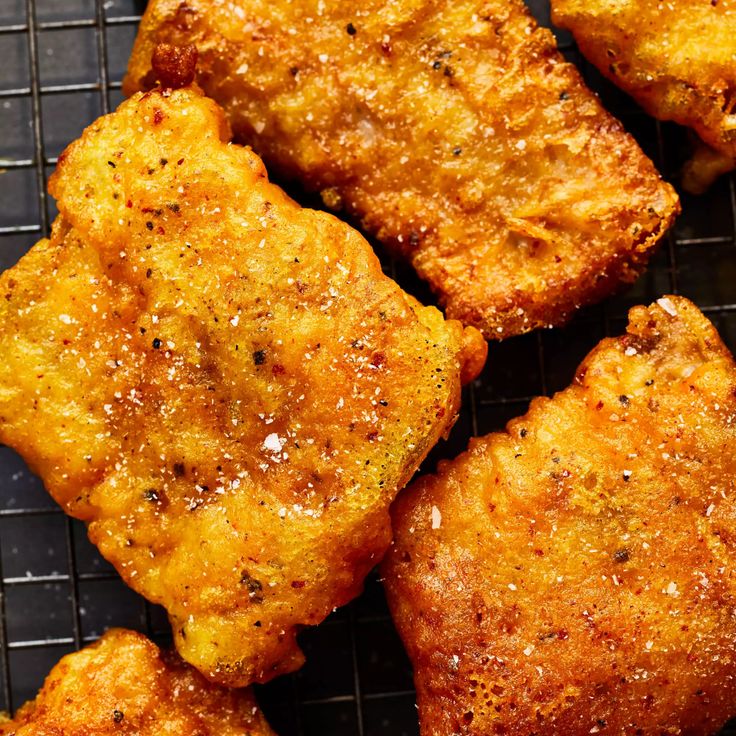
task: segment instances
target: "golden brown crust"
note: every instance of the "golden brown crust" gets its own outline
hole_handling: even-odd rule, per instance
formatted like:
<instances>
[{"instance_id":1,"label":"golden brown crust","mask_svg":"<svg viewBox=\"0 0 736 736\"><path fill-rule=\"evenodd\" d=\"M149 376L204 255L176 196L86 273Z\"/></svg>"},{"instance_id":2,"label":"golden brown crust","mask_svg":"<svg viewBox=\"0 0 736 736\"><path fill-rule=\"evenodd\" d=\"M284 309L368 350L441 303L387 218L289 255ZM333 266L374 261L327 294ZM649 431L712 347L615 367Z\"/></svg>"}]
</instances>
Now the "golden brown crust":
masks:
<instances>
[{"instance_id":1,"label":"golden brown crust","mask_svg":"<svg viewBox=\"0 0 736 736\"><path fill-rule=\"evenodd\" d=\"M63 658L51 671L37 697L20 708L13 720L3 723L0 719L0 736L138 736L274 736L259 710L250 690L228 690L212 685L173 653L162 652L143 635L120 629L108 631L97 643Z\"/></svg>"},{"instance_id":2,"label":"golden brown crust","mask_svg":"<svg viewBox=\"0 0 736 736\"><path fill-rule=\"evenodd\" d=\"M414 665L423 736L466 736L554 734L703 735L715 732L735 712L736 606L733 570L736 534L736 365L708 320L686 299L671 297L632 310L626 335L603 341L583 362L572 386L550 399L535 399L527 415L509 423L507 431L473 441L468 452L406 489L392 509L395 540L382 569L394 618Z\"/></svg>"},{"instance_id":3,"label":"golden brown crust","mask_svg":"<svg viewBox=\"0 0 736 736\"><path fill-rule=\"evenodd\" d=\"M668 2L640 2L633 0L552 0L554 22L572 31L581 51L611 80L631 95L652 115L662 120L671 120L694 129L710 147L721 154L720 167L703 169L696 180L686 179L696 189L703 189L706 175L712 179L718 171L724 172L736 167L736 0L672 0Z\"/></svg>"},{"instance_id":4,"label":"golden brown crust","mask_svg":"<svg viewBox=\"0 0 736 736\"><path fill-rule=\"evenodd\" d=\"M157 46L152 57L152 73L155 78L152 86L159 85L163 88L176 89L191 85L194 81L196 73L197 55L197 48L191 45L181 46L174 46L162 43Z\"/></svg>"},{"instance_id":5,"label":"golden brown crust","mask_svg":"<svg viewBox=\"0 0 736 736\"><path fill-rule=\"evenodd\" d=\"M154 0L148 4L124 84L128 94L147 86L151 58L157 42L196 44L199 51L198 83L223 106L237 136L253 145L271 167L321 193L328 206L345 209L392 250L410 261L436 292L449 315L481 329L487 338L498 338L565 321L578 306L598 300L621 284L635 280L678 209L677 197L632 140L584 86L575 68L563 61L548 30L538 28L520 0L464 0L450 4L436 0L334 2L253 0Z\"/></svg>"},{"instance_id":6,"label":"golden brown crust","mask_svg":"<svg viewBox=\"0 0 736 736\"><path fill-rule=\"evenodd\" d=\"M62 156L50 187L61 211L52 233L0 279L0 440L20 451L68 513L89 523L90 536L131 587L169 610L179 652L213 680L240 686L298 668L303 659L294 637L301 626L314 624L359 593L364 577L390 542L389 504L437 440L451 427L460 403L460 379L481 367L486 344L476 335L475 352L467 348L474 332L417 303L381 272L379 262L362 236L330 215L301 208L267 180L262 163L251 150L228 144L228 128L217 105L191 89L140 94L91 126Z\"/></svg>"}]
</instances>

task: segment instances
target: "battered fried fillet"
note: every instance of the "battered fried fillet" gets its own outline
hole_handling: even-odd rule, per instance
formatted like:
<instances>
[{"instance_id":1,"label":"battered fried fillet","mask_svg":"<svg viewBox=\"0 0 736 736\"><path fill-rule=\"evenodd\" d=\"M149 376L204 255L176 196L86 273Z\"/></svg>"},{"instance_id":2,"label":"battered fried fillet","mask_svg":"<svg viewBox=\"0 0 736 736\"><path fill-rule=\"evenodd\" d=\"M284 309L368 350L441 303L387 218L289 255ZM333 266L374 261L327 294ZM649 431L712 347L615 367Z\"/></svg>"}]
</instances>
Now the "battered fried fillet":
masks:
<instances>
[{"instance_id":1,"label":"battered fried fillet","mask_svg":"<svg viewBox=\"0 0 736 736\"><path fill-rule=\"evenodd\" d=\"M736 167L736 0L671 0L667 2L640 2L633 0L552 0L553 18L558 25L571 30L582 52L606 76L631 95L652 115L663 120L671 120L694 129L711 150L700 149L686 169L685 183L690 190L702 191L718 175Z\"/></svg>"},{"instance_id":2,"label":"battered fried fillet","mask_svg":"<svg viewBox=\"0 0 736 736\"><path fill-rule=\"evenodd\" d=\"M109 631L96 643L76 653L65 656L52 670L37 698L21 707L12 721L3 722L0 714L0 736L99 736L127 734L138 736L273 736L249 690L236 691L223 689L211 684L173 653L163 652L144 636L130 631L119 629Z\"/></svg>"},{"instance_id":3,"label":"battered fried fillet","mask_svg":"<svg viewBox=\"0 0 736 736\"><path fill-rule=\"evenodd\" d=\"M535 399L527 416L511 421L506 431L473 441L469 451L406 489L392 510L396 541L382 569L394 618L414 665L423 736L625 734L629 735L710 734L736 712L734 563L736 559L736 365L710 323L688 300L669 296L648 308L635 307L625 336L605 340L584 360L571 387L549 399Z\"/></svg>"},{"instance_id":4,"label":"battered fried fillet","mask_svg":"<svg viewBox=\"0 0 736 736\"><path fill-rule=\"evenodd\" d=\"M235 686L298 668L303 659L294 638L299 626L315 623L359 593L365 574L381 557L391 538L388 506L436 441L453 423L459 405L461 372L469 379L483 364L485 345L479 333L418 304L385 275L364 238L329 214L302 209L268 180L261 161L250 150L229 144L229 131L219 108L193 89L140 94L94 124L63 155L49 187L61 210L50 239L39 242L0 282L0 440L20 451L64 510L89 524L90 537L133 589L168 609L180 654L212 680Z\"/></svg>"},{"instance_id":5,"label":"battered fried fillet","mask_svg":"<svg viewBox=\"0 0 736 736\"><path fill-rule=\"evenodd\" d=\"M620 283L634 281L678 209L677 197L617 121L607 114L571 65L564 62L549 31L537 27L521 0L359 0L350 3L309 0L151 0L144 16L124 86L129 94L155 82L149 63L156 43L195 44L199 51L198 83L223 106L238 138L252 144L269 167L320 192L327 206L344 209L393 252L407 259L435 290L448 315L480 328L487 338L500 338L565 321L577 306L600 299Z\"/></svg>"}]
</instances>

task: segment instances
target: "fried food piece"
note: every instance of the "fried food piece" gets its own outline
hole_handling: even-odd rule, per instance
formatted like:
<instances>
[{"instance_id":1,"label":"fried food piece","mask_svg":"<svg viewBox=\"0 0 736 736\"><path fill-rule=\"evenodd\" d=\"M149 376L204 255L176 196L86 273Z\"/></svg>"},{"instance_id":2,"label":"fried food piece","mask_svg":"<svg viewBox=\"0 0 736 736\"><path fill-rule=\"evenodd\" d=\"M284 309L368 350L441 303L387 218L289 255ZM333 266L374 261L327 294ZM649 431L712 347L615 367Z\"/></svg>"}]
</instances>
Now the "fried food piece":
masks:
<instances>
[{"instance_id":1,"label":"fried food piece","mask_svg":"<svg viewBox=\"0 0 736 736\"><path fill-rule=\"evenodd\" d=\"M509 423L507 431L473 441L468 452L408 488L392 509L395 542L382 567L392 613L414 665L423 736L471 735L594 734L710 734L736 712L734 563L736 559L736 365L712 326L690 301L670 296L647 308L633 308L625 336L604 340L582 363L572 386L550 399L535 399L527 415Z\"/></svg>"},{"instance_id":2,"label":"fried food piece","mask_svg":"<svg viewBox=\"0 0 736 736\"><path fill-rule=\"evenodd\" d=\"M227 690L211 684L172 652L162 652L142 634L116 628L109 631L96 643L78 652L65 656L52 670L38 696L20 708L13 720L3 723L0 717L0 736L103 736L107 734L133 734L143 736L274 736L259 710L250 690Z\"/></svg>"},{"instance_id":3,"label":"fried food piece","mask_svg":"<svg viewBox=\"0 0 736 736\"><path fill-rule=\"evenodd\" d=\"M658 119L674 121L695 130L712 151L699 150L686 169L684 181L689 190L700 192L721 173L736 168L736 0L675 0L643 3L633 0L552 0L553 21L572 32L582 52L603 74L636 99L645 110ZM714 165L714 158L720 158L720 164Z\"/></svg>"},{"instance_id":4,"label":"fried food piece","mask_svg":"<svg viewBox=\"0 0 736 736\"><path fill-rule=\"evenodd\" d=\"M124 87L129 94L155 83L150 61L157 43L195 44L199 52L198 82L225 110L237 137L253 145L271 169L321 193L327 206L344 209L392 251L410 261L437 294L448 315L480 328L486 337L496 339L565 321L578 306L595 301L637 276L678 209L677 197L637 146L583 84L576 70L561 57L548 30L538 28L520 0L460 0L451 4L429 0L361 0L345 3L316 0L151 0L144 16Z\"/></svg>"},{"instance_id":5,"label":"fried food piece","mask_svg":"<svg viewBox=\"0 0 736 736\"><path fill-rule=\"evenodd\" d=\"M214 681L240 686L298 668L304 659L294 639L299 627L315 623L359 593L364 577L391 541L388 505L438 439L452 426L459 405L461 373L468 379L482 366L486 345L477 331L443 319L439 310L423 307L383 274L370 247L357 232L330 215L303 209L268 181L262 163L251 150L228 144L229 130L218 106L186 87L140 94L88 128L64 153L49 186L61 211L51 234L0 279L0 440L20 451L65 511L89 524L89 536L132 588L168 609L179 653Z\"/></svg>"}]
</instances>

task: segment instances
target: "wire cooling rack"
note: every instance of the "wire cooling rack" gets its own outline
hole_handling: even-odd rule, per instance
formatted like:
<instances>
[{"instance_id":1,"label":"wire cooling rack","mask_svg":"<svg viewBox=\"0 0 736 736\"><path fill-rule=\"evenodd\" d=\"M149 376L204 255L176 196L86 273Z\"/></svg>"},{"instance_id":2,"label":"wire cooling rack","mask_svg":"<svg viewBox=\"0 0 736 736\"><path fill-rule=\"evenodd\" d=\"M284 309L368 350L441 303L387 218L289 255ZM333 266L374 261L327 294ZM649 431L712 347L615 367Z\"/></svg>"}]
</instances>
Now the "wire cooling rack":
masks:
<instances>
[{"instance_id":1,"label":"wire cooling rack","mask_svg":"<svg viewBox=\"0 0 736 736\"><path fill-rule=\"evenodd\" d=\"M10 266L47 232L57 210L46 193L46 179L63 147L97 116L115 108L121 99L120 86L144 0L0 0L0 211L0 271ZM143 631L165 643L169 629L163 612L131 592L88 542L82 524L68 520L45 493L41 484L9 448L0 447L0 709L12 710L35 695L49 669L62 656L97 638L108 626L125 626ZM427 464L430 468L439 457L455 455L465 447L469 436L501 428L509 418L523 413L531 396L550 393L567 385L579 360L606 334L622 331L628 306L649 302L665 293L681 293L697 302L715 323L732 350L736 348L736 194L733 177L720 180L705 197L683 197L684 212L645 275L629 291L579 315L569 327L512 339L491 349L489 364L481 379L467 389L462 414L449 440L436 449ZM302 671L259 689L259 698L279 736L414 736L418 733L410 668L389 617L378 580L372 575L361 598L301 637L309 661ZM657 124L583 62L567 34L559 33L560 47L581 69L608 108L622 120L667 178L674 179L687 150L686 133L675 126ZM428 302L432 298L407 267L384 258L386 269L404 286ZM541 23L549 24L548 5L542 0L530 3Z\"/></svg>"}]
</instances>

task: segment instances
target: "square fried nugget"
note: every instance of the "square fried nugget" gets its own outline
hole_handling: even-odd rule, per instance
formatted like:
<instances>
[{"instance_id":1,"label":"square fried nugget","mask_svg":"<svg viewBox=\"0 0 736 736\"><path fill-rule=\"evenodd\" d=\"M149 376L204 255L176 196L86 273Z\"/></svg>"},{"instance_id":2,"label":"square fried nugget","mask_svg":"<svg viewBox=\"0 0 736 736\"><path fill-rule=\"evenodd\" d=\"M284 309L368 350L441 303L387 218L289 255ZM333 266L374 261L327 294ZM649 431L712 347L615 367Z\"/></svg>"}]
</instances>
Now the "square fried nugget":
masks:
<instances>
[{"instance_id":1,"label":"square fried nugget","mask_svg":"<svg viewBox=\"0 0 736 736\"><path fill-rule=\"evenodd\" d=\"M157 77L151 70L151 56L158 43L194 44L199 52L198 82L225 110L237 137L253 145L269 167L320 193L328 206L344 209L393 252L409 260L437 294L448 315L480 328L486 337L496 339L565 321L578 306L596 301L638 275L679 208L676 196L637 146L586 87L574 67L562 59L548 30L538 28L521 0L461 0L450 4L425 0L333 2L318 0L151 0L142 22L124 86L128 93L149 87Z\"/></svg>"},{"instance_id":2,"label":"square fried nugget","mask_svg":"<svg viewBox=\"0 0 736 736\"><path fill-rule=\"evenodd\" d=\"M65 656L51 671L37 697L20 708L13 720L4 721L0 713L0 736L103 736L109 734L133 734L143 736L274 736L257 706L250 690L228 690L211 684L172 652L163 652L143 635L122 629L109 630L98 642L78 652Z\"/></svg>"},{"instance_id":3,"label":"square fried nugget","mask_svg":"<svg viewBox=\"0 0 736 736\"><path fill-rule=\"evenodd\" d=\"M736 712L735 648L736 474L736 364L707 319L686 299L671 297L632 310L625 336L604 340L582 363L572 386L550 399L535 399L527 415L509 423L507 431L473 441L468 452L412 485L399 499L392 510L395 543L382 566L391 609L414 666L423 736L511 734L515 736L611 734L710 734Z\"/></svg>"},{"instance_id":4,"label":"square fried nugget","mask_svg":"<svg viewBox=\"0 0 736 736\"><path fill-rule=\"evenodd\" d=\"M694 129L711 150L701 147L686 169L685 183L690 190L701 191L718 175L736 167L736 0L671 0L667 2L640 2L633 0L552 0L553 18L556 23L572 32L582 52L606 76L631 95L652 115L662 120L671 120Z\"/></svg>"},{"instance_id":5,"label":"square fried nugget","mask_svg":"<svg viewBox=\"0 0 736 736\"><path fill-rule=\"evenodd\" d=\"M302 209L268 180L262 163L251 150L229 144L229 131L218 106L193 89L140 94L88 128L63 154L50 186L61 211L51 234L0 279L0 440L20 451L67 513L89 523L89 536L132 588L168 610L180 654L214 680L233 685L265 680L302 664L294 633L303 625L314 624L359 593L365 573L379 560L390 540L389 504L437 440L451 427L459 407L461 378L479 370L487 347L479 333L418 304L383 273L370 247L358 233L329 214Z\"/></svg>"}]
</instances>

